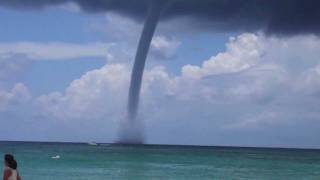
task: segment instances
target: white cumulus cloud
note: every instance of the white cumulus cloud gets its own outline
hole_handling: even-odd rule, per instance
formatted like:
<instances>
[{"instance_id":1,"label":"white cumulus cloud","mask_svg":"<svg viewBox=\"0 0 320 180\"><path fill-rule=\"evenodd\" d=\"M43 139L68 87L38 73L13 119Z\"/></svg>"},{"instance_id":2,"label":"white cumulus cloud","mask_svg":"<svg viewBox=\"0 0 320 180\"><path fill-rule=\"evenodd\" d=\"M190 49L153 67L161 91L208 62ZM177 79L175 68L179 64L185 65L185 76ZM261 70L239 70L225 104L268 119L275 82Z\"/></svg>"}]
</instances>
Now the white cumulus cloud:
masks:
<instances>
[{"instance_id":1,"label":"white cumulus cloud","mask_svg":"<svg viewBox=\"0 0 320 180\"><path fill-rule=\"evenodd\" d=\"M16 83L11 90L7 91L3 89L0 90L0 112L6 111L12 107L18 106L22 104L26 103L30 101L32 97L31 94L28 89L24 84L20 83Z\"/></svg>"}]
</instances>

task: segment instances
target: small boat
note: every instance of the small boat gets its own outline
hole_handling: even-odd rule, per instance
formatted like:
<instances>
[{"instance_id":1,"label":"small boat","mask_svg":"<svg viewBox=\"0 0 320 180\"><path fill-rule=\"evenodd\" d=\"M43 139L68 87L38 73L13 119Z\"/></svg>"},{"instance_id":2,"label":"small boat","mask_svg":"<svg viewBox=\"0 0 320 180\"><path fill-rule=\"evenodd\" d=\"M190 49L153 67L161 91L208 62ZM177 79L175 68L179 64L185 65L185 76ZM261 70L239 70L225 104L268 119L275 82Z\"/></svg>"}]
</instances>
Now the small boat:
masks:
<instances>
[{"instance_id":1,"label":"small boat","mask_svg":"<svg viewBox=\"0 0 320 180\"><path fill-rule=\"evenodd\" d=\"M50 157L53 159L60 159L60 156L58 155Z\"/></svg>"},{"instance_id":2,"label":"small boat","mask_svg":"<svg viewBox=\"0 0 320 180\"><path fill-rule=\"evenodd\" d=\"M95 146L99 145L98 144L94 142L88 142L88 145Z\"/></svg>"}]
</instances>

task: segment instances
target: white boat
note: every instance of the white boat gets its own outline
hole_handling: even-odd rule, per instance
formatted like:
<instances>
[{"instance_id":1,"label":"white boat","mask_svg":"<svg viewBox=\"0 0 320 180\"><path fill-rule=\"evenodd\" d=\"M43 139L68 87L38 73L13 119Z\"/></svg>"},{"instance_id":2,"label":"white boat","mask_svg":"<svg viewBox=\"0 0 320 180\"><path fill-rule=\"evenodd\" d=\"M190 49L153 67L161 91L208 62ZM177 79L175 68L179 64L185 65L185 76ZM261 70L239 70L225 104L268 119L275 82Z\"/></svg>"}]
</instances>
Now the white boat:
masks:
<instances>
[{"instance_id":1,"label":"white boat","mask_svg":"<svg viewBox=\"0 0 320 180\"><path fill-rule=\"evenodd\" d=\"M60 156L58 155L50 157L53 159L60 159Z\"/></svg>"},{"instance_id":2,"label":"white boat","mask_svg":"<svg viewBox=\"0 0 320 180\"><path fill-rule=\"evenodd\" d=\"M94 142L88 142L88 145L95 146L99 145L98 144Z\"/></svg>"}]
</instances>

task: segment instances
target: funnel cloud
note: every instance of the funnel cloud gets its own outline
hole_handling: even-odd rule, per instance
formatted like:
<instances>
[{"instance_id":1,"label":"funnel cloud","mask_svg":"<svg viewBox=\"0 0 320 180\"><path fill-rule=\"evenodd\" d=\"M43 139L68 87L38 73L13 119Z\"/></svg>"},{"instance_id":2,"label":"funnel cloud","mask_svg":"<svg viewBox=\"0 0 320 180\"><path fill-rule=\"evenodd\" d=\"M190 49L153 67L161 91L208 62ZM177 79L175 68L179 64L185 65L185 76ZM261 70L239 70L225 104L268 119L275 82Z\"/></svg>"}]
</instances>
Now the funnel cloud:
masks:
<instances>
[{"instance_id":1,"label":"funnel cloud","mask_svg":"<svg viewBox=\"0 0 320 180\"><path fill-rule=\"evenodd\" d=\"M137 118L139 99L142 78L146 60L148 52L150 47L151 41L157 25L162 9L164 2L155 1L151 1L149 10L143 29L140 39L136 55L132 72L129 92L128 103L128 123L131 124L132 129L127 131L123 132L124 136L120 138L120 142L127 143L143 143L143 135L138 132L142 132L141 127L137 124L139 123ZM130 133L129 137L126 132Z\"/></svg>"}]
</instances>

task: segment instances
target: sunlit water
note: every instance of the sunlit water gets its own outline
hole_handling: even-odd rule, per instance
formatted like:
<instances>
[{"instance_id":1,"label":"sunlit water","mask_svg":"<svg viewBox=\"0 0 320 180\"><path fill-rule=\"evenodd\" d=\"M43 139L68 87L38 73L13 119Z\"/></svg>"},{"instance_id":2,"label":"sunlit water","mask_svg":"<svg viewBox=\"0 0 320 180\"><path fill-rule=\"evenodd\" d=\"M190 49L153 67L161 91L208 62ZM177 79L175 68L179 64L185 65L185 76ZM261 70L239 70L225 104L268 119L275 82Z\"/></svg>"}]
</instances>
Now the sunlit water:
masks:
<instances>
[{"instance_id":1,"label":"sunlit water","mask_svg":"<svg viewBox=\"0 0 320 180\"><path fill-rule=\"evenodd\" d=\"M26 180L71 180L75 179L79 180L124 179L269 179L320 179L320 150L274 149L240 148L204 147L168 146L122 146L118 145L92 146L85 144L34 143L14 143L2 142L0 145L0 155L7 153L13 153L18 161L20 174ZM52 157L59 155L60 159L52 159Z\"/></svg>"}]
</instances>

